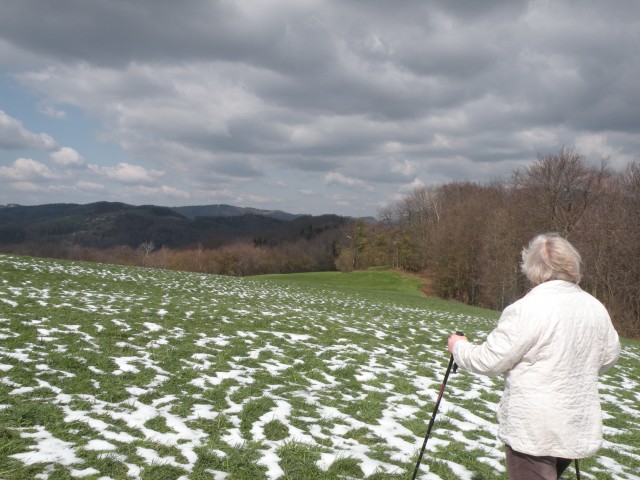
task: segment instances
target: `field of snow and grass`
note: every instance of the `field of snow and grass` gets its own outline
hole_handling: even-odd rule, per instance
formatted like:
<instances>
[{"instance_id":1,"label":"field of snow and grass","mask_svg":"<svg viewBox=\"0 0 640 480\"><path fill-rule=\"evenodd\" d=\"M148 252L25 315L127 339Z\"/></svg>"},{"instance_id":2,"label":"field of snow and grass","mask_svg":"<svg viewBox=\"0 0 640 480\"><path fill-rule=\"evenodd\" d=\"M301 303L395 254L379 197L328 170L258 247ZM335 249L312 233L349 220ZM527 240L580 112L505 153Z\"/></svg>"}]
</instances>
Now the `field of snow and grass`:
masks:
<instances>
[{"instance_id":1,"label":"field of snow and grass","mask_svg":"<svg viewBox=\"0 0 640 480\"><path fill-rule=\"evenodd\" d=\"M50 478L119 479L410 479L449 357L444 346L450 331L464 330L471 339L482 340L495 324L498 314L423 298L397 274L384 272L244 279L107 265L56 261L0 255L0 479ZM481 377L462 372L451 375L423 461L420 479L506 479L501 443L496 440L495 412L502 386L501 379ZM603 377L601 391L605 413L605 448L580 464L585 479L640 479L640 344L625 340L620 364Z\"/></svg>"}]
</instances>

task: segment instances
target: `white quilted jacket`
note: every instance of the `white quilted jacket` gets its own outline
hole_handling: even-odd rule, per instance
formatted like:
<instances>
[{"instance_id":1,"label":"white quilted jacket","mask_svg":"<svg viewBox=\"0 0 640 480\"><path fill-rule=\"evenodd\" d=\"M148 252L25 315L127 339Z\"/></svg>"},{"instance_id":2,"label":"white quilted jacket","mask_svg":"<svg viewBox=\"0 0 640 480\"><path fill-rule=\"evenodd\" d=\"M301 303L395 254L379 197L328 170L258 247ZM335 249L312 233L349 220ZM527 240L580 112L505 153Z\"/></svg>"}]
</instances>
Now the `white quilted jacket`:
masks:
<instances>
[{"instance_id":1,"label":"white quilted jacket","mask_svg":"<svg viewBox=\"0 0 640 480\"><path fill-rule=\"evenodd\" d=\"M454 358L459 366L472 372L487 375L505 374L505 390L498 409L499 438L516 451L534 456L554 456L573 459L590 456L598 450L602 441L602 424L598 388L598 376L616 363L620 353L619 339L605 308L597 299L585 292L576 284L560 280L552 280L537 286L524 297L505 309L496 328L482 345L474 345L469 342L457 342L453 349Z\"/></svg>"}]
</instances>

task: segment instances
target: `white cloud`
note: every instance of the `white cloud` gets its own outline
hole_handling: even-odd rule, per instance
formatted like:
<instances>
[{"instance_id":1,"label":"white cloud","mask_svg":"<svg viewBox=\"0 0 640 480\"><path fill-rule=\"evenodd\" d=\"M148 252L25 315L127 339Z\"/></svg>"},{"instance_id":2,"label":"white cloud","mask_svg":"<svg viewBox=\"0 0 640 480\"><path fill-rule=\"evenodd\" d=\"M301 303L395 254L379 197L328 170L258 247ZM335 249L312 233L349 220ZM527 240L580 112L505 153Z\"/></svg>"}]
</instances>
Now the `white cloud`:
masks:
<instances>
[{"instance_id":1,"label":"white cloud","mask_svg":"<svg viewBox=\"0 0 640 480\"><path fill-rule=\"evenodd\" d=\"M59 178L59 175L54 174L46 165L35 160L26 158L19 158L14 161L12 165L7 167L3 166L0 166L0 178L4 178L9 180L18 182L40 180L49 180Z\"/></svg>"},{"instance_id":2,"label":"white cloud","mask_svg":"<svg viewBox=\"0 0 640 480\"><path fill-rule=\"evenodd\" d=\"M95 165L89 165L89 169L96 174L100 175L123 184L137 184L152 183L164 175L164 171L152 170L148 170L143 167L126 163L120 163L114 167L102 167Z\"/></svg>"},{"instance_id":3,"label":"white cloud","mask_svg":"<svg viewBox=\"0 0 640 480\"><path fill-rule=\"evenodd\" d=\"M632 155L621 152L620 148L610 143L606 134L585 134L577 137L575 143L576 150L596 162L605 159L607 160L612 159L614 163L613 167L622 168L638 158L638 154Z\"/></svg>"},{"instance_id":4,"label":"white cloud","mask_svg":"<svg viewBox=\"0 0 640 480\"><path fill-rule=\"evenodd\" d=\"M62 147L62 148L54 152L50 155L54 163L63 167L81 168L86 166L86 161L77 151L72 148L68 147Z\"/></svg>"},{"instance_id":5,"label":"white cloud","mask_svg":"<svg viewBox=\"0 0 640 480\"><path fill-rule=\"evenodd\" d=\"M424 182L418 178L415 178L411 183L405 184L400 186L399 191L399 192L403 192L405 194L409 193L419 188L421 188L425 186Z\"/></svg>"},{"instance_id":6,"label":"white cloud","mask_svg":"<svg viewBox=\"0 0 640 480\"><path fill-rule=\"evenodd\" d=\"M158 189L160 195L175 198L189 199L191 195L187 192L167 185L163 185Z\"/></svg>"},{"instance_id":7,"label":"white cloud","mask_svg":"<svg viewBox=\"0 0 640 480\"><path fill-rule=\"evenodd\" d=\"M48 151L56 148L56 142L52 137L44 133L35 134L24 127L20 121L8 115L2 110L0 110L0 149L35 149Z\"/></svg>"},{"instance_id":8,"label":"white cloud","mask_svg":"<svg viewBox=\"0 0 640 480\"><path fill-rule=\"evenodd\" d=\"M334 185L332 184L340 185L346 187L353 187L366 189L370 189L371 187L361 180L346 176L338 172L330 172L325 175L324 179L326 185Z\"/></svg>"},{"instance_id":9,"label":"white cloud","mask_svg":"<svg viewBox=\"0 0 640 480\"><path fill-rule=\"evenodd\" d=\"M407 160L395 160L395 159L391 161L390 170L395 173L398 173L404 176L408 177L414 175L419 170L419 166L418 162Z\"/></svg>"}]
</instances>

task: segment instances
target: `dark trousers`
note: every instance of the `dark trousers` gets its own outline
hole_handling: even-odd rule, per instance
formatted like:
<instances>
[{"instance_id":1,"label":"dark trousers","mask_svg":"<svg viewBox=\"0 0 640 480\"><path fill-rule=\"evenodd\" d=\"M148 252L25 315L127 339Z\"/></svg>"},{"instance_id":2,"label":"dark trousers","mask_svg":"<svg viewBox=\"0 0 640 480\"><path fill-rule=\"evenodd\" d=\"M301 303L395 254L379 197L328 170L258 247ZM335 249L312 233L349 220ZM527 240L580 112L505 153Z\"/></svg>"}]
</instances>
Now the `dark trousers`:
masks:
<instances>
[{"instance_id":1,"label":"dark trousers","mask_svg":"<svg viewBox=\"0 0 640 480\"><path fill-rule=\"evenodd\" d=\"M573 460L562 458L547 456L533 456L514 451L510 446L505 445L506 459L509 480L558 480L562 474Z\"/></svg>"}]
</instances>

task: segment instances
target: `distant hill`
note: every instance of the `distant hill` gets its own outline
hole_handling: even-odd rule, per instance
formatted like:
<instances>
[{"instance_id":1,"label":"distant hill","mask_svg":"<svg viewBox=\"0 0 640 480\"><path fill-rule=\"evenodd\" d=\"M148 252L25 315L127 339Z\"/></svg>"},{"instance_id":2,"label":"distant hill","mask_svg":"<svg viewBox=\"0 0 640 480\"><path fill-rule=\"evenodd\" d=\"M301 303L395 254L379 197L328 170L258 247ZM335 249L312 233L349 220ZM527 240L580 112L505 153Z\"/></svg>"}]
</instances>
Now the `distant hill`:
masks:
<instances>
[{"instance_id":1,"label":"distant hill","mask_svg":"<svg viewBox=\"0 0 640 480\"><path fill-rule=\"evenodd\" d=\"M304 216L299 214L293 214L278 210L263 210L245 207L239 207L223 204L217 204L215 205L189 206L177 207L170 207L175 211L183 215L188 218L193 219L197 217L221 217L240 216L249 214L260 215L285 221L289 221Z\"/></svg>"},{"instance_id":2,"label":"distant hill","mask_svg":"<svg viewBox=\"0 0 640 480\"><path fill-rule=\"evenodd\" d=\"M24 244L77 245L95 248L105 248L123 245L134 247L152 240L157 247L164 245L170 248L180 248L201 245L207 248L214 248L237 241L250 241L262 245L275 245L281 242L294 242L300 240L309 240L320 235L338 237L341 226L348 222L348 218L335 215L295 215L284 212L235 207L228 205L211 205L173 208L153 205L134 206L118 202L98 202L87 204L50 204L34 206L0 206L0 246Z\"/></svg>"}]
</instances>

